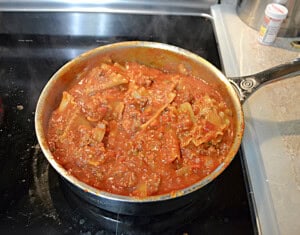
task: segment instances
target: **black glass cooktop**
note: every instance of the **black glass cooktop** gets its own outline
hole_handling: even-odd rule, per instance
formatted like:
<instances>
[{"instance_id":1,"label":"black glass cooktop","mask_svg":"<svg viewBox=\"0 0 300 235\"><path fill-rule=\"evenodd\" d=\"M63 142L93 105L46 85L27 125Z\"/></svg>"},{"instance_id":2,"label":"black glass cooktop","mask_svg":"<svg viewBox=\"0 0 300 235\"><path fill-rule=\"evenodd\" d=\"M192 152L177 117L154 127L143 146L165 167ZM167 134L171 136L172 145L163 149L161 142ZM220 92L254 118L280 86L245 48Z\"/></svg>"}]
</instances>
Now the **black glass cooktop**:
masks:
<instances>
[{"instance_id":1,"label":"black glass cooktop","mask_svg":"<svg viewBox=\"0 0 300 235\"><path fill-rule=\"evenodd\" d=\"M0 13L0 204L0 234L83 234L87 235L120 234L255 234L257 230L253 222L252 205L248 198L249 193L247 179L243 172L243 158L241 154L237 155L230 166L216 179L206 187L206 196L190 203L182 208L163 214L152 216L133 216L114 214L94 207L72 193L66 184L47 162L38 145L34 129L34 117L35 107L41 90L56 70L69 60L87 50L113 42L133 40L142 40L162 42L178 46L194 52L220 68L220 61L211 21L204 18L188 16L166 16L102 14L48 13Z\"/></svg>"}]
</instances>

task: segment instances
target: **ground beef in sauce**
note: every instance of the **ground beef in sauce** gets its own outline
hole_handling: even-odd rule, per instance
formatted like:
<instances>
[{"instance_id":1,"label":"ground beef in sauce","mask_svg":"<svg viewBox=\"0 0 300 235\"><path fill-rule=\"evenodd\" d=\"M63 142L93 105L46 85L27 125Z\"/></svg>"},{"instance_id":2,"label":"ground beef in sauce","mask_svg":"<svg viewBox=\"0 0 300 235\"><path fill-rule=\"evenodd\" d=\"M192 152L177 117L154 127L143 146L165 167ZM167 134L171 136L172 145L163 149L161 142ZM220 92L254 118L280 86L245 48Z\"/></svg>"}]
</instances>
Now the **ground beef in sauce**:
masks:
<instances>
[{"instance_id":1,"label":"ground beef in sauce","mask_svg":"<svg viewBox=\"0 0 300 235\"><path fill-rule=\"evenodd\" d=\"M186 187L200 180L212 172L224 159L232 143L233 122L231 109L226 105L221 95L203 80L185 74L175 74L148 67L133 62L122 64L104 63L94 68L82 76L77 84L64 91L60 105L53 113L49 122L48 141L51 150L58 163L80 180L96 188L115 194L142 197L167 193Z\"/></svg>"}]
</instances>

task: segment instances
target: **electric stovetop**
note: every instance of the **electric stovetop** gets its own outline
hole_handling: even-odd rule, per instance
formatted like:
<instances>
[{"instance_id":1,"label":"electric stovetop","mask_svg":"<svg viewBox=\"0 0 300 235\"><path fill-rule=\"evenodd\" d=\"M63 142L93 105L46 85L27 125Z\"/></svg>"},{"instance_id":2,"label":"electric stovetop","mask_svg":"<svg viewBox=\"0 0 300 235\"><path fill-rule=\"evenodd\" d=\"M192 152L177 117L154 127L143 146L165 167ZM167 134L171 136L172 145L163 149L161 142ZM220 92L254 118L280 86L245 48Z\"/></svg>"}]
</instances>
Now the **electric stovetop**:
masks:
<instances>
[{"instance_id":1,"label":"electric stovetop","mask_svg":"<svg viewBox=\"0 0 300 235\"><path fill-rule=\"evenodd\" d=\"M203 57L220 69L221 66L211 20L205 18L192 16L140 15L96 13L0 13L0 205L0 234L7 234L114 234L257 234L257 229L254 222L253 206L249 198L248 182L243 167L243 156L239 153L228 168L216 179L208 185L209 189L206 197L177 210L165 214L153 216L127 216L108 212L90 205L72 193L61 178L50 166L40 150L34 131L34 117L37 100L43 87L54 73L69 60L90 49L103 45L120 41L142 40L168 43L191 51Z\"/></svg>"}]
</instances>

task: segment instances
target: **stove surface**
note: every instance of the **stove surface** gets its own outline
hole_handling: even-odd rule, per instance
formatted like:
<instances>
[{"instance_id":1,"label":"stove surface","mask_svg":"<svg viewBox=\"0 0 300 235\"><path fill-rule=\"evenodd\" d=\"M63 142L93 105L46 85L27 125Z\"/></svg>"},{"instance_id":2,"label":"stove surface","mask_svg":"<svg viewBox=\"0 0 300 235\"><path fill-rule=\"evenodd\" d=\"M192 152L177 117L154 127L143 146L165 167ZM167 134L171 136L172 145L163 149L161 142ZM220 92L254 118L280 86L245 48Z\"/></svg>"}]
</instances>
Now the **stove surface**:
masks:
<instances>
[{"instance_id":1,"label":"stove surface","mask_svg":"<svg viewBox=\"0 0 300 235\"><path fill-rule=\"evenodd\" d=\"M171 44L191 51L203 57L220 69L220 61L211 21L205 18L189 16L138 15L101 13L93 14L54 13L0 13L0 146L0 232L4 234L12 233L21 234L166 234L253 234L257 232L253 222L252 205L248 200L248 183L243 168L243 156L239 153L228 168L216 179L206 187L207 196L191 203L175 211L155 216L127 216L108 212L90 205L71 192L62 178L53 170L40 150L34 131L34 112L39 95L43 87L54 73L65 63L83 52L96 47L118 41L139 40L155 41Z\"/></svg>"}]
</instances>

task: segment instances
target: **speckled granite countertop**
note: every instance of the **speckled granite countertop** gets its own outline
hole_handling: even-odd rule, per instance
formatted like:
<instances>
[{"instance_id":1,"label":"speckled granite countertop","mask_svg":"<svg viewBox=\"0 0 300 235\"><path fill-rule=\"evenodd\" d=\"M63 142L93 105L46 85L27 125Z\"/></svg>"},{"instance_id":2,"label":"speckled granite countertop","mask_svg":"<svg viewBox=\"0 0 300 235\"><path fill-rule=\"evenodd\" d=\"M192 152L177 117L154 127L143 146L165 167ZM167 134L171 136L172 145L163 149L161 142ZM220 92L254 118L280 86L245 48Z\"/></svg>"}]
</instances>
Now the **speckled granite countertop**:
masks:
<instances>
[{"instance_id":1,"label":"speckled granite countertop","mask_svg":"<svg viewBox=\"0 0 300 235\"><path fill-rule=\"evenodd\" d=\"M246 168L252 188L250 197L254 200L257 223L262 234L299 234L300 226L298 219L300 212L300 75L288 79L273 83L261 88L244 103L245 120L246 124L244 137L242 145L245 156ZM293 48L290 43L294 40L299 40L299 38L277 38L273 46L266 46L259 44L257 40L258 32L246 25L236 14L234 1L229 1L212 7L212 13L224 69L227 76L237 76L254 74L263 70L292 60L300 56L300 49Z\"/></svg>"}]
</instances>

